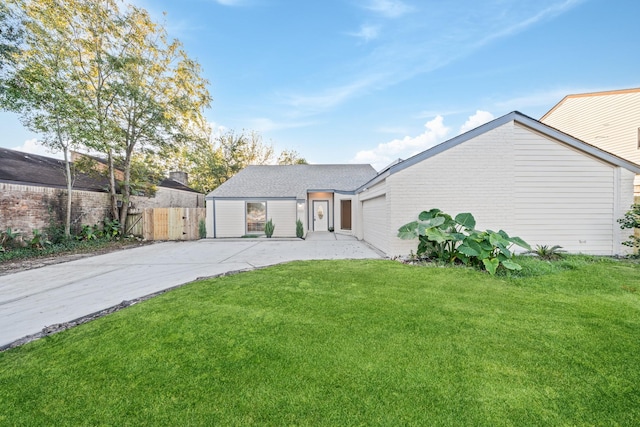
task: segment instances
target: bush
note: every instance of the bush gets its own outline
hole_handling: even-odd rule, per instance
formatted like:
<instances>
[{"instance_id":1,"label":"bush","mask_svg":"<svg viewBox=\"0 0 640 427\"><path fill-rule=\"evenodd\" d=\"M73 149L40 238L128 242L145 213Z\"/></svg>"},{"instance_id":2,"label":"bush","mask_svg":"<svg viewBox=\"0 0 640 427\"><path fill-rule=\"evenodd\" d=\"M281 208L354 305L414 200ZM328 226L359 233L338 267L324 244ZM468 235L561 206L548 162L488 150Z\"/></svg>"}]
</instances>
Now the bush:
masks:
<instances>
[{"instance_id":1,"label":"bush","mask_svg":"<svg viewBox=\"0 0 640 427\"><path fill-rule=\"evenodd\" d=\"M299 218L296 222L296 237L301 238L303 238L304 234L304 230L302 221Z\"/></svg>"},{"instance_id":2,"label":"bush","mask_svg":"<svg viewBox=\"0 0 640 427\"><path fill-rule=\"evenodd\" d=\"M264 230L267 238L271 238L273 234L275 227L275 226L270 218L265 224Z\"/></svg>"},{"instance_id":3,"label":"bush","mask_svg":"<svg viewBox=\"0 0 640 427\"><path fill-rule=\"evenodd\" d=\"M565 251L561 249L562 247L558 245L551 246L545 245L536 245L535 249L527 251L526 253L531 254L535 254L540 258L546 260L556 260L562 258L562 255Z\"/></svg>"},{"instance_id":4,"label":"bush","mask_svg":"<svg viewBox=\"0 0 640 427\"><path fill-rule=\"evenodd\" d=\"M0 233L0 252L3 252L7 250L22 247L23 245L21 234L19 231L14 231L10 227Z\"/></svg>"},{"instance_id":5,"label":"bush","mask_svg":"<svg viewBox=\"0 0 640 427\"><path fill-rule=\"evenodd\" d=\"M202 239L207 238L206 223L204 219L200 219L198 224L198 228L199 238Z\"/></svg>"},{"instance_id":6,"label":"bush","mask_svg":"<svg viewBox=\"0 0 640 427\"><path fill-rule=\"evenodd\" d=\"M621 224L620 227L622 229L633 229L635 230L640 229L640 204L633 204L628 212L626 212L623 218L616 220ZM634 234L628 236L630 240L624 242L622 244L633 248L636 255L639 255L640 243L640 237Z\"/></svg>"},{"instance_id":7,"label":"bush","mask_svg":"<svg viewBox=\"0 0 640 427\"><path fill-rule=\"evenodd\" d=\"M518 237L511 237L503 230L496 232L491 230L483 231L475 230L476 221L471 213L460 213L454 218L438 209L432 209L420 213L417 221L409 222L398 229L398 236L402 239L413 239L417 237L419 241L416 255L420 258L430 259L452 264L458 262L481 269L485 269L493 276L499 268L510 270L520 270L521 266L513 261L513 254L511 247L516 245L531 251L531 246Z\"/></svg>"}]
</instances>

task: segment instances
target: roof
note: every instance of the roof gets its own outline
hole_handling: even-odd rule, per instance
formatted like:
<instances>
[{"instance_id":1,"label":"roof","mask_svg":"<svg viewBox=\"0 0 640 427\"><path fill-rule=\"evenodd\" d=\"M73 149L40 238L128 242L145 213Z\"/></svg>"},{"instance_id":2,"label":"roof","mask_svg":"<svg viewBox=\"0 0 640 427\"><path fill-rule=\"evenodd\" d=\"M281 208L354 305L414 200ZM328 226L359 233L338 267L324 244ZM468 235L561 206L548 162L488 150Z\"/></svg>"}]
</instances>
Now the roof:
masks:
<instances>
[{"instance_id":1,"label":"roof","mask_svg":"<svg viewBox=\"0 0 640 427\"><path fill-rule=\"evenodd\" d=\"M207 198L287 198L306 199L307 191L332 191L353 192L363 184L376 176L376 171L370 164L314 165L302 164L304 165L253 165L247 167L207 195Z\"/></svg>"},{"instance_id":2,"label":"roof","mask_svg":"<svg viewBox=\"0 0 640 427\"><path fill-rule=\"evenodd\" d=\"M64 174L64 161L59 159L11 150L4 148L0 148L0 182L6 182L25 185L35 185L56 188L66 188L66 180ZM74 182L73 189L80 190L106 192L108 188L108 180L103 177L95 177L81 173L77 173ZM193 192L198 192L170 178L164 178L159 185L161 187Z\"/></svg>"},{"instance_id":3,"label":"roof","mask_svg":"<svg viewBox=\"0 0 640 427\"><path fill-rule=\"evenodd\" d=\"M512 121L516 122L585 153L613 165L625 168L640 175L640 165L636 164L576 138L519 112L514 111L467 132L453 138L392 166L361 186L357 191L363 191L369 186L374 185L389 176L434 156L447 150Z\"/></svg>"},{"instance_id":4,"label":"roof","mask_svg":"<svg viewBox=\"0 0 640 427\"><path fill-rule=\"evenodd\" d=\"M622 95L634 93L640 93L640 88L630 88L632 89L627 89L595 92L576 94L571 94L566 96L546 113L541 117L540 121L543 121L551 114L557 109L567 100L572 98L593 97L607 96L618 95Z\"/></svg>"}]
</instances>

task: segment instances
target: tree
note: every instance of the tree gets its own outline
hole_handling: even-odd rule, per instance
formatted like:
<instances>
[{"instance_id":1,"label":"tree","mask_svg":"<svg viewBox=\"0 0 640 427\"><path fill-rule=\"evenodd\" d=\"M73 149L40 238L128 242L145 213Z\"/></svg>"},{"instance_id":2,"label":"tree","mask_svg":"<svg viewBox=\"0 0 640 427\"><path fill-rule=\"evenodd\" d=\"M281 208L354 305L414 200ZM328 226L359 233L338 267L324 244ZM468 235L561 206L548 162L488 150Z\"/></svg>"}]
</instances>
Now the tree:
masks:
<instances>
[{"instance_id":1,"label":"tree","mask_svg":"<svg viewBox=\"0 0 640 427\"><path fill-rule=\"evenodd\" d=\"M289 165L304 164L308 164L306 160L295 150L290 150L284 149L280 154L277 161L278 165Z\"/></svg>"},{"instance_id":2,"label":"tree","mask_svg":"<svg viewBox=\"0 0 640 427\"><path fill-rule=\"evenodd\" d=\"M13 93L24 112L42 111L42 116L52 120L65 135L56 142L70 141L106 155L108 161L112 217L119 219L124 231L129 199L132 193L132 162L137 152L159 150L168 144L182 144L202 137L202 113L211 100L198 63L190 59L178 41L169 41L165 29L152 21L145 10L131 5L121 11L116 0L91 1L71 0L9 0L19 9L25 11L33 49L56 47L59 61L55 67L46 70L43 79L56 84L53 102L46 103L34 98L29 81ZM116 159L120 160L125 179L120 183L115 182ZM28 75L33 77L38 61L34 61ZM117 207L119 189L123 208L119 213ZM43 83L42 96L47 92Z\"/></svg>"},{"instance_id":3,"label":"tree","mask_svg":"<svg viewBox=\"0 0 640 427\"><path fill-rule=\"evenodd\" d=\"M24 125L30 129L42 135L41 143L55 151L62 151L64 156L64 174L66 179L67 195L66 212L64 226L65 236L70 237L73 178L69 157L69 150L74 144L72 137L76 131L77 116L82 113L82 105L66 88L72 61L68 46L70 35L66 29L45 20L42 14L43 9L36 6L25 8L23 18L24 32L20 31L22 49L7 47L6 40L16 40L17 29L2 33L5 38L2 43L1 56L10 59L4 62L2 89L0 100L3 108L18 113ZM7 16L12 11L3 4L0 8L0 15Z\"/></svg>"}]
</instances>

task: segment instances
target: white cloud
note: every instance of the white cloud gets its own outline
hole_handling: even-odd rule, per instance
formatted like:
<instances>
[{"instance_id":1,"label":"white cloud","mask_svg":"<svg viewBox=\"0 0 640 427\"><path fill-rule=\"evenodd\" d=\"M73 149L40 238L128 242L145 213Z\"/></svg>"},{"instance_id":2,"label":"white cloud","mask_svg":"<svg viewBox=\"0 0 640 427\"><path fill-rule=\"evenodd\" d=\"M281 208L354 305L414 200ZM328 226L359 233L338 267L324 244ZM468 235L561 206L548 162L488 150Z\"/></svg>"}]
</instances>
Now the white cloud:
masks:
<instances>
[{"instance_id":1,"label":"white cloud","mask_svg":"<svg viewBox=\"0 0 640 427\"><path fill-rule=\"evenodd\" d=\"M372 164L375 169L379 170L398 158L407 158L436 145L444 140L449 133L450 129L444 125L443 117L439 115L425 124L425 131L416 137L406 136L402 139L395 139L389 142L380 144L375 148L371 150L363 150L358 152L350 163L367 163Z\"/></svg>"},{"instance_id":2,"label":"white cloud","mask_svg":"<svg viewBox=\"0 0 640 427\"><path fill-rule=\"evenodd\" d=\"M14 150L20 151L26 153L61 159L63 158L63 154L61 151L53 152L46 147L41 144L35 139L31 139L25 140L23 144L12 148Z\"/></svg>"},{"instance_id":3,"label":"white cloud","mask_svg":"<svg viewBox=\"0 0 640 427\"><path fill-rule=\"evenodd\" d=\"M381 15L385 17L392 18L396 18L401 16L411 11L411 7L399 0L370 0L367 5L364 6L364 8L372 11Z\"/></svg>"},{"instance_id":4,"label":"white cloud","mask_svg":"<svg viewBox=\"0 0 640 427\"><path fill-rule=\"evenodd\" d=\"M348 35L358 38L362 39L364 42L368 42L377 38L378 37L380 28L376 26L368 25L362 25L359 31L354 33L348 33Z\"/></svg>"},{"instance_id":5,"label":"white cloud","mask_svg":"<svg viewBox=\"0 0 640 427\"><path fill-rule=\"evenodd\" d=\"M493 114L487 111L477 110L475 114L469 117L465 123L461 126L460 130L460 134L461 134L476 128L494 119Z\"/></svg>"}]
</instances>

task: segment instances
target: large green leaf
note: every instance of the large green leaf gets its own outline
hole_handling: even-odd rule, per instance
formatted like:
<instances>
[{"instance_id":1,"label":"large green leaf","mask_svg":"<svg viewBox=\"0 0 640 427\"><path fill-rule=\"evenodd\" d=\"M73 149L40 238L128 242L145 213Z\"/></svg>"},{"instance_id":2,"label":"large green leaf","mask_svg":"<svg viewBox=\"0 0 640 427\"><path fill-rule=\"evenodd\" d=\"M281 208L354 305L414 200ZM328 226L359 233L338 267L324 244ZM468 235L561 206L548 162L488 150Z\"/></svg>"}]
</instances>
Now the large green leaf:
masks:
<instances>
[{"instance_id":1,"label":"large green leaf","mask_svg":"<svg viewBox=\"0 0 640 427\"><path fill-rule=\"evenodd\" d=\"M465 244L461 244L458 248L458 251L461 253L471 257L476 257L480 255L479 251L469 246L468 244L464 243Z\"/></svg>"},{"instance_id":2,"label":"large green leaf","mask_svg":"<svg viewBox=\"0 0 640 427\"><path fill-rule=\"evenodd\" d=\"M407 240L416 238L418 235L417 231L418 223L417 221L414 221L399 227L397 236L401 239Z\"/></svg>"},{"instance_id":3,"label":"large green leaf","mask_svg":"<svg viewBox=\"0 0 640 427\"><path fill-rule=\"evenodd\" d=\"M475 219L471 213L459 213L455 218L455 222L456 222L464 227L469 230L471 230L475 228L476 223Z\"/></svg>"},{"instance_id":4,"label":"large green leaf","mask_svg":"<svg viewBox=\"0 0 640 427\"><path fill-rule=\"evenodd\" d=\"M436 208L435 208L428 211L422 211L419 215L419 220L424 221L434 218L440 213L442 212L442 211Z\"/></svg>"},{"instance_id":5,"label":"large green leaf","mask_svg":"<svg viewBox=\"0 0 640 427\"><path fill-rule=\"evenodd\" d=\"M426 231L426 235L428 239L434 241L438 243L442 243L449 240L452 240L451 235L442 230L438 228L431 228L427 230Z\"/></svg>"},{"instance_id":6,"label":"large green leaf","mask_svg":"<svg viewBox=\"0 0 640 427\"><path fill-rule=\"evenodd\" d=\"M510 270L522 270L522 267L518 264L516 263L511 260L505 260L501 262L504 267Z\"/></svg>"},{"instance_id":7,"label":"large green leaf","mask_svg":"<svg viewBox=\"0 0 640 427\"><path fill-rule=\"evenodd\" d=\"M519 246L528 250L531 250L531 246L526 242L520 238L513 236L515 237L510 237L509 240L510 241L515 244Z\"/></svg>"},{"instance_id":8,"label":"large green leaf","mask_svg":"<svg viewBox=\"0 0 640 427\"><path fill-rule=\"evenodd\" d=\"M496 275L495 274L500 262L497 258L493 258L489 259L483 259L482 261L484 265L486 270L492 275Z\"/></svg>"},{"instance_id":9,"label":"large green leaf","mask_svg":"<svg viewBox=\"0 0 640 427\"><path fill-rule=\"evenodd\" d=\"M509 245L509 240L507 240L504 236L499 233L498 233L493 232L489 233L489 241L491 245L496 246L500 245L505 247Z\"/></svg>"}]
</instances>

